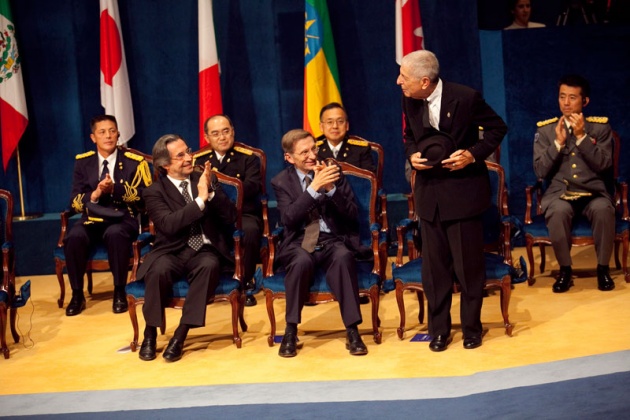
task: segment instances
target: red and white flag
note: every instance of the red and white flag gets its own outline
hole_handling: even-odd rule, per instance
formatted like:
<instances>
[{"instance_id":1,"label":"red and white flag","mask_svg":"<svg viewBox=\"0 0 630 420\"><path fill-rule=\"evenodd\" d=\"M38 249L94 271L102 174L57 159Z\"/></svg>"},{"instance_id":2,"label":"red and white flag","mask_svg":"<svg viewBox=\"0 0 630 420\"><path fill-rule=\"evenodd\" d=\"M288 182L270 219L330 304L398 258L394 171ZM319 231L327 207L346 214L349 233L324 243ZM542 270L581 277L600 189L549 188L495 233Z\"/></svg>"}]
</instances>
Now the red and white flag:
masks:
<instances>
[{"instance_id":1,"label":"red and white flag","mask_svg":"<svg viewBox=\"0 0 630 420\"><path fill-rule=\"evenodd\" d=\"M3 167L5 172L9 161L15 151L28 123L28 116L21 67L21 61L15 36L15 30L8 0L0 0L0 124L0 137L2 144L2 155Z\"/></svg>"},{"instance_id":2,"label":"red and white flag","mask_svg":"<svg viewBox=\"0 0 630 420\"><path fill-rule=\"evenodd\" d=\"M105 109L105 113L116 117L120 134L118 143L124 145L135 133L133 109L123 41L117 0L100 0L100 34L101 104Z\"/></svg>"},{"instance_id":3,"label":"red and white flag","mask_svg":"<svg viewBox=\"0 0 630 420\"><path fill-rule=\"evenodd\" d=\"M396 61L399 65L403 56L411 52L424 49L424 39L419 4L418 0L396 0Z\"/></svg>"},{"instance_id":4,"label":"red and white flag","mask_svg":"<svg viewBox=\"0 0 630 420\"><path fill-rule=\"evenodd\" d=\"M213 115L222 113L222 103L220 83L220 72L213 21L212 0L198 0L198 37L199 59L199 113L200 137L199 142L200 148L207 144L204 138L204 129L203 124L207 118Z\"/></svg>"}]
</instances>

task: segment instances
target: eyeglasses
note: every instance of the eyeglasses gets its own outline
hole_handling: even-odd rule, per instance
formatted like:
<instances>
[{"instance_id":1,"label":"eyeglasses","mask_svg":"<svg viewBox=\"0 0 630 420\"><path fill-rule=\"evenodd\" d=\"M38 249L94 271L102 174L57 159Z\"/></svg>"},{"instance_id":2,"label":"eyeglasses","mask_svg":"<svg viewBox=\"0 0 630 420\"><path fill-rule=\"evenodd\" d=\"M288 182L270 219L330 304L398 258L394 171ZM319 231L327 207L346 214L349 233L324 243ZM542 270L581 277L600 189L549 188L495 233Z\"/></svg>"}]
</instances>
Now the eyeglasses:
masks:
<instances>
[{"instance_id":1,"label":"eyeglasses","mask_svg":"<svg viewBox=\"0 0 630 420\"><path fill-rule=\"evenodd\" d=\"M323 124L329 127L331 127L335 125L336 123L339 127L340 126L344 125L347 121L346 119L339 118L341 119L334 120L330 119L330 120L323 121Z\"/></svg>"},{"instance_id":2,"label":"eyeglasses","mask_svg":"<svg viewBox=\"0 0 630 420\"><path fill-rule=\"evenodd\" d=\"M171 156L171 159L174 160L181 160L185 159L186 156L191 155L193 154L191 148L188 148L184 151L179 153L175 156Z\"/></svg>"},{"instance_id":3,"label":"eyeglasses","mask_svg":"<svg viewBox=\"0 0 630 420\"><path fill-rule=\"evenodd\" d=\"M231 128L226 128L220 131L213 131L209 133L209 136L216 139L221 137L222 136L228 136L231 134L232 130Z\"/></svg>"},{"instance_id":4,"label":"eyeglasses","mask_svg":"<svg viewBox=\"0 0 630 420\"><path fill-rule=\"evenodd\" d=\"M320 147L315 146L309 150L305 150L299 153L291 153L298 156L303 159L307 157L308 157L309 153L314 153L312 154L317 155L319 148Z\"/></svg>"}]
</instances>

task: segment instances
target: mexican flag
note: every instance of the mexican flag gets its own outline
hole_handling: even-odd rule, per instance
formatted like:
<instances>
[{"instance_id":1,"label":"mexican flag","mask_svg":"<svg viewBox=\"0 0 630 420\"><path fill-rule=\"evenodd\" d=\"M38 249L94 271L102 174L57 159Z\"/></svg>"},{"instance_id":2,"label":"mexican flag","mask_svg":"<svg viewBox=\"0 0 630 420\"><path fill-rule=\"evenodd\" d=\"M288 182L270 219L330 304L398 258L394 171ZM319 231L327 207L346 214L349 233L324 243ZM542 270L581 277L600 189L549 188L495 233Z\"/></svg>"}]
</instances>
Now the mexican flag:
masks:
<instances>
[{"instance_id":1,"label":"mexican flag","mask_svg":"<svg viewBox=\"0 0 630 420\"><path fill-rule=\"evenodd\" d=\"M10 160L17 148L18 143L24 132L28 123L28 116L21 67L21 58L19 54L15 34L15 29L9 5L9 0L0 0L0 50L2 54L0 58L0 139L2 143L2 155L3 167L5 171Z\"/></svg>"}]
</instances>

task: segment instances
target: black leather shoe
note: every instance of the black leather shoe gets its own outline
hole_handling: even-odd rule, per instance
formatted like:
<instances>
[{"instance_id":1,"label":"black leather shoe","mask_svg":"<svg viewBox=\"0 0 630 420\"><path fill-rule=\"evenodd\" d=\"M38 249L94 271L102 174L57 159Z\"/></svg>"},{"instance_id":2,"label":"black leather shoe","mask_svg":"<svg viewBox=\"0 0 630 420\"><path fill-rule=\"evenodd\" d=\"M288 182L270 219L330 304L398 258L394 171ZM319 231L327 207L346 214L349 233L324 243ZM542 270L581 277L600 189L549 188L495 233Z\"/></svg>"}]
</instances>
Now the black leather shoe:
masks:
<instances>
[{"instance_id":1,"label":"black leather shoe","mask_svg":"<svg viewBox=\"0 0 630 420\"><path fill-rule=\"evenodd\" d=\"M463 345L464 349L472 349L480 347L482 344L482 338L480 337L470 337L468 338L464 338Z\"/></svg>"},{"instance_id":2,"label":"black leather shoe","mask_svg":"<svg viewBox=\"0 0 630 420\"><path fill-rule=\"evenodd\" d=\"M368 353L368 349L362 340L358 331L359 330L351 329L347 331L346 349L349 350L350 355L364 355Z\"/></svg>"},{"instance_id":3,"label":"black leather shoe","mask_svg":"<svg viewBox=\"0 0 630 420\"><path fill-rule=\"evenodd\" d=\"M297 354L297 335L293 333L285 333L282 340L279 351L279 356L284 357L295 357Z\"/></svg>"},{"instance_id":4,"label":"black leather shoe","mask_svg":"<svg viewBox=\"0 0 630 420\"><path fill-rule=\"evenodd\" d=\"M66 316L74 316L80 314L86 307L86 302L84 297L81 293L81 295L73 295L71 300L66 309Z\"/></svg>"},{"instance_id":5,"label":"black leather shoe","mask_svg":"<svg viewBox=\"0 0 630 420\"><path fill-rule=\"evenodd\" d=\"M139 353L139 357L141 360L148 361L154 360L156 357L156 338L145 338L142 343Z\"/></svg>"},{"instance_id":6,"label":"black leather shoe","mask_svg":"<svg viewBox=\"0 0 630 420\"><path fill-rule=\"evenodd\" d=\"M126 293L124 289L121 290L115 289L114 292L113 304L112 309L115 314L127 312L128 308L128 304L126 298Z\"/></svg>"},{"instance_id":7,"label":"black leather shoe","mask_svg":"<svg viewBox=\"0 0 630 420\"><path fill-rule=\"evenodd\" d=\"M257 305L257 301L255 297L252 295L247 295L246 298L245 302L245 306L250 307L255 306Z\"/></svg>"},{"instance_id":8,"label":"black leather shoe","mask_svg":"<svg viewBox=\"0 0 630 420\"><path fill-rule=\"evenodd\" d=\"M359 302L361 305L365 304L369 304L370 302L370 300L368 296L360 296L359 298Z\"/></svg>"},{"instance_id":9,"label":"black leather shoe","mask_svg":"<svg viewBox=\"0 0 630 420\"><path fill-rule=\"evenodd\" d=\"M573 284L572 275L572 270L570 266L568 268L564 267L561 267L558 279L556 281L552 287L553 293L562 293L568 291Z\"/></svg>"},{"instance_id":10,"label":"black leather shoe","mask_svg":"<svg viewBox=\"0 0 630 420\"><path fill-rule=\"evenodd\" d=\"M436 352L440 352L446 350L448 345L451 343L452 339L450 335L438 335L432 339L429 345L430 350Z\"/></svg>"},{"instance_id":11,"label":"black leather shoe","mask_svg":"<svg viewBox=\"0 0 630 420\"><path fill-rule=\"evenodd\" d=\"M163 358L168 362L174 362L180 360L182 356L183 352L183 342L175 338L171 338L163 354Z\"/></svg>"},{"instance_id":12,"label":"black leather shoe","mask_svg":"<svg viewBox=\"0 0 630 420\"><path fill-rule=\"evenodd\" d=\"M597 269L598 289L601 291L610 291L615 288L615 284L609 273L609 266L604 266L598 265Z\"/></svg>"}]
</instances>

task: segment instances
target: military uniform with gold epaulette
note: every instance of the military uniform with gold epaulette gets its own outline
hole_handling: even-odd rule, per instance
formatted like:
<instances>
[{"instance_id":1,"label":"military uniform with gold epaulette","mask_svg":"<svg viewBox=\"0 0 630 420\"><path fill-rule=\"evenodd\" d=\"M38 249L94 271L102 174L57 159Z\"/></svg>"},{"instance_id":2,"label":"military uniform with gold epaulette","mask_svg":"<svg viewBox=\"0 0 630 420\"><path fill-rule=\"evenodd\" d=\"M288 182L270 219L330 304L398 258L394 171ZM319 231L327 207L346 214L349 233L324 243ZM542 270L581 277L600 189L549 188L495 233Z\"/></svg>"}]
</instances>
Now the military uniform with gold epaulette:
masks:
<instances>
[{"instance_id":1,"label":"military uniform with gold epaulette","mask_svg":"<svg viewBox=\"0 0 630 420\"><path fill-rule=\"evenodd\" d=\"M606 117L585 117L585 130L586 136L578 145L576 137L571 130L567 130L566 144L559 151L555 143L556 135L555 130L559 117L539 122L534 141L534 170L537 177L546 180L549 184L542 198L541 202L555 255L561 267L571 266L571 215L584 214L591 222L598 262L601 266L608 266L613 249L615 230L615 212L612 199L614 178L612 130Z\"/></svg>"},{"instance_id":2,"label":"military uniform with gold epaulette","mask_svg":"<svg viewBox=\"0 0 630 420\"><path fill-rule=\"evenodd\" d=\"M214 150L209 150L193 155L193 165L202 165L209 161L212 169L238 179L242 181L244 191L242 224L244 235L242 243L244 252L243 262L244 268L243 278L248 288L253 288L252 280L260 254L261 241L263 229L262 212L260 198L260 194L262 190L262 179L259 160L250 150L236 146L228 150L220 162ZM257 300L252 296L248 296L246 306L254 306Z\"/></svg>"},{"instance_id":3,"label":"military uniform with gold epaulette","mask_svg":"<svg viewBox=\"0 0 630 420\"><path fill-rule=\"evenodd\" d=\"M327 158L333 158L339 161L346 162L363 169L376 173L376 168L369 143L365 140L351 139L347 136L344 139L336 157L334 155L324 135L318 137L316 144L319 149L318 152L318 160L323 160Z\"/></svg>"},{"instance_id":4,"label":"military uniform with gold epaulette","mask_svg":"<svg viewBox=\"0 0 630 420\"><path fill-rule=\"evenodd\" d=\"M81 219L75 223L68 233L64 241L64 248L67 272L73 292L73 299L76 295L84 301L83 294L84 278L88 259L95 243L104 243L107 249L109 262L115 285L114 313L118 313L127 311L126 296L124 289L127 281L132 242L136 239L139 231L137 215L143 209L142 190L151 184L151 174L147 163L142 156L118 148L114 167L109 169L109 173L114 182L112 194L102 194L91 213L88 209L92 192L97 188L101 174L97 152L93 151L77 155L74 168L70 206L73 211L82 214ZM119 302L121 295L124 303ZM74 310L70 315L77 315Z\"/></svg>"}]
</instances>

